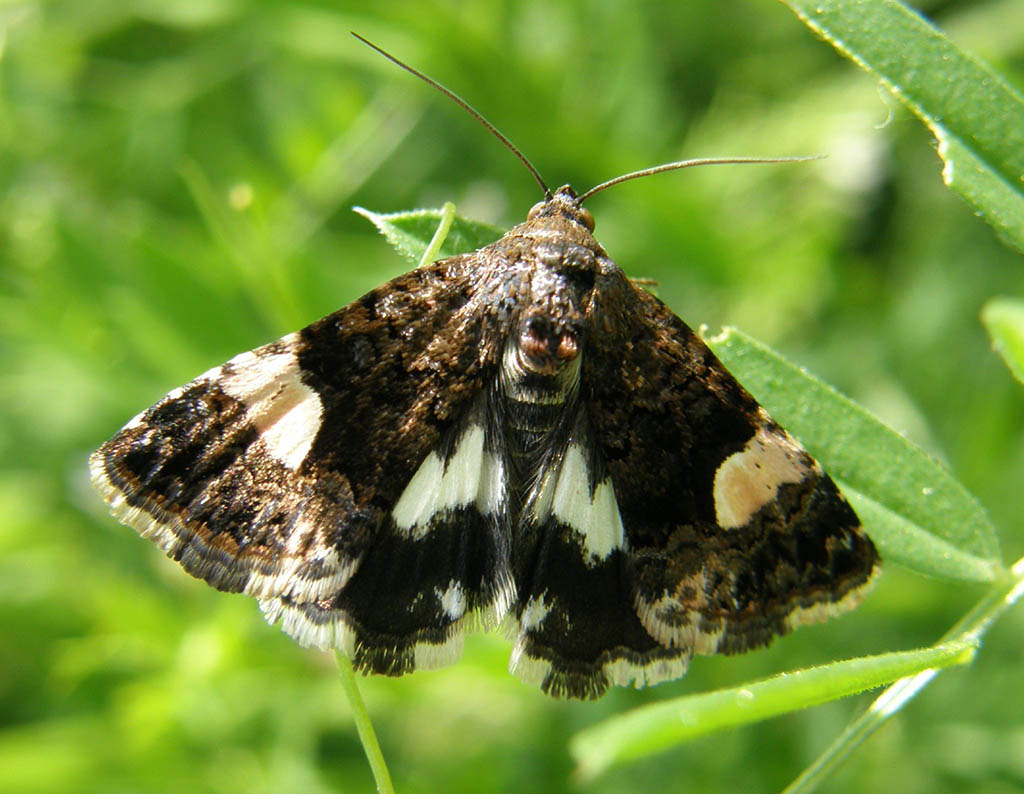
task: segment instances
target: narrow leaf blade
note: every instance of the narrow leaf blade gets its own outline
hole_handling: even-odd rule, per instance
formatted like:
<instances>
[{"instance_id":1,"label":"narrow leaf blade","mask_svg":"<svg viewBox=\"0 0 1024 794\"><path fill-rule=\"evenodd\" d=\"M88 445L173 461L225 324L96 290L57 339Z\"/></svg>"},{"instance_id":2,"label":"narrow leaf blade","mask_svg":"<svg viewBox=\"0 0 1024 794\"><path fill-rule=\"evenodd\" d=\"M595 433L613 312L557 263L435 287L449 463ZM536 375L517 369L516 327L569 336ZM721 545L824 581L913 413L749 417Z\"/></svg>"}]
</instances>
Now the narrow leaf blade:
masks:
<instances>
[{"instance_id":1,"label":"narrow leaf blade","mask_svg":"<svg viewBox=\"0 0 1024 794\"><path fill-rule=\"evenodd\" d=\"M1017 380L1024 383L1024 301L1006 298L996 298L988 302L982 310L981 318L991 339L994 350L1000 355Z\"/></svg>"},{"instance_id":2,"label":"narrow leaf blade","mask_svg":"<svg viewBox=\"0 0 1024 794\"><path fill-rule=\"evenodd\" d=\"M577 763L577 774L584 779L591 779L611 766L653 754L680 743L711 732L755 722L875 688L926 670L968 663L974 658L976 643L952 642L930 648L858 658L783 674L737 687L675 699L642 707L604 721L577 734L570 743L570 751Z\"/></svg>"},{"instance_id":3,"label":"narrow leaf blade","mask_svg":"<svg viewBox=\"0 0 1024 794\"><path fill-rule=\"evenodd\" d=\"M810 28L859 65L879 78L888 88L930 127L940 142L939 153L944 162L943 176L947 184L972 203L1005 238L1024 251L1024 191L1020 180L1024 172L1024 97L988 66L959 49L943 33L917 13L896 0L783 0Z\"/></svg>"},{"instance_id":4,"label":"narrow leaf blade","mask_svg":"<svg viewBox=\"0 0 1024 794\"><path fill-rule=\"evenodd\" d=\"M973 206L981 211L1004 242L1024 251L1024 198L1020 191L1020 181L1016 186L1006 181L958 139L939 126L930 125L939 142L938 152L944 163L942 175L945 183L957 192Z\"/></svg>"},{"instance_id":5,"label":"narrow leaf blade","mask_svg":"<svg viewBox=\"0 0 1024 794\"><path fill-rule=\"evenodd\" d=\"M896 563L933 577L950 580L993 581L1000 575L1000 565L960 549L950 542L931 533L889 509L879 502L866 496L839 479L837 483L880 548L884 561Z\"/></svg>"}]
</instances>

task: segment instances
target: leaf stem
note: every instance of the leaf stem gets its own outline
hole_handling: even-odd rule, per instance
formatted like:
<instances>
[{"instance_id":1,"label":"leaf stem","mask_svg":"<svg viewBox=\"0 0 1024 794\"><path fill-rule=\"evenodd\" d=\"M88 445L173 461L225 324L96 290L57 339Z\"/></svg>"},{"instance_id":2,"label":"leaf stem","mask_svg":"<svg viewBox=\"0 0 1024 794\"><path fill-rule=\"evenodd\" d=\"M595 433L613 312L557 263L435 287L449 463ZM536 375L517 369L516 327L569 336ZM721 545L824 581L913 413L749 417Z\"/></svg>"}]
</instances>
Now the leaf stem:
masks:
<instances>
[{"instance_id":1,"label":"leaf stem","mask_svg":"<svg viewBox=\"0 0 1024 794\"><path fill-rule=\"evenodd\" d=\"M805 794L814 790L829 775L838 768L847 757L929 683L938 673L938 669L929 669L895 682L882 693L863 714L853 721L831 745L784 790L783 794ZM1024 558L1020 558L983 598L970 610L939 640L939 644L953 640L978 641L995 621L1024 594Z\"/></svg>"},{"instance_id":2,"label":"leaf stem","mask_svg":"<svg viewBox=\"0 0 1024 794\"><path fill-rule=\"evenodd\" d=\"M419 262L417 267L421 268L432 263L437 257L448 235L455 216L456 208L454 203L449 201L443 205L439 225Z\"/></svg>"},{"instance_id":3,"label":"leaf stem","mask_svg":"<svg viewBox=\"0 0 1024 794\"><path fill-rule=\"evenodd\" d=\"M350 706L359 737L375 780L377 791L381 794L394 794L394 788L369 715L358 689L350 658L340 651L335 651L335 656L342 686Z\"/></svg>"}]
</instances>

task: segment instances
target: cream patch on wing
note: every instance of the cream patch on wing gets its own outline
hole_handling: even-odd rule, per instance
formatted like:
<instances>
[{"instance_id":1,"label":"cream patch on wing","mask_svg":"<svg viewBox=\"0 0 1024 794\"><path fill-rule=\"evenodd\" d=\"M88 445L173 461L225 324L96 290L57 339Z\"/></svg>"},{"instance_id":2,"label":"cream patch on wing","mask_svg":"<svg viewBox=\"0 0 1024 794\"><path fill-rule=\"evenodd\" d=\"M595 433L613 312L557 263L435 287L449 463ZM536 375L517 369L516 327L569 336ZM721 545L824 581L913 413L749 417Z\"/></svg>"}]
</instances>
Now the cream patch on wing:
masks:
<instances>
[{"instance_id":1,"label":"cream patch on wing","mask_svg":"<svg viewBox=\"0 0 1024 794\"><path fill-rule=\"evenodd\" d=\"M539 525L552 515L581 535L582 544L590 559L597 561L605 560L614 550L625 546L625 533L611 479L606 477L591 493L590 484L591 478L582 448L575 442L569 446L557 472L549 472L534 503L534 516Z\"/></svg>"},{"instance_id":2,"label":"cream patch on wing","mask_svg":"<svg viewBox=\"0 0 1024 794\"><path fill-rule=\"evenodd\" d=\"M436 589L435 594L445 615L454 622L462 618L466 610L466 598L461 583L451 579L447 588L443 591Z\"/></svg>"},{"instance_id":3,"label":"cream patch on wing","mask_svg":"<svg viewBox=\"0 0 1024 794\"><path fill-rule=\"evenodd\" d=\"M551 605L543 598L547 594L547 590L540 597L535 596L530 598L524 607L519 619L519 624L522 631L534 631L541 627L551 610Z\"/></svg>"},{"instance_id":4,"label":"cream patch on wing","mask_svg":"<svg viewBox=\"0 0 1024 794\"><path fill-rule=\"evenodd\" d=\"M293 349L297 335L291 334L272 346L274 353L265 348L240 354L231 360L212 378L224 392L245 405L247 419L256 427L269 454L289 469L296 470L306 457L321 426L323 407L318 394L302 381L300 364Z\"/></svg>"},{"instance_id":5,"label":"cream patch on wing","mask_svg":"<svg viewBox=\"0 0 1024 794\"><path fill-rule=\"evenodd\" d=\"M429 530L431 519L444 511L475 504L484 516L498 511L504 500L505 483L503 466L499 458L485 450L485 431L481 425L472 422L460 435L446 461L442 460L436 451L431 451L410 480L392 511L392 518L399 529L409 531L417 538L425 535Z\"/></svg>"},{"instance_id":6,"label":"cream patch on wing","mask_svg":"<svg viewBox=\"0 0 1024 794\"><path fill-rule=\"evenodd\" d=\"M745 526L761 508L775 500L782 485L804 481L811 471L806 453L790 436L780 429L771 432L763 426L743 449L729 456L716 471L713 491L717 522L724 529L733 529Z\"/></svg>"}]
</instances>

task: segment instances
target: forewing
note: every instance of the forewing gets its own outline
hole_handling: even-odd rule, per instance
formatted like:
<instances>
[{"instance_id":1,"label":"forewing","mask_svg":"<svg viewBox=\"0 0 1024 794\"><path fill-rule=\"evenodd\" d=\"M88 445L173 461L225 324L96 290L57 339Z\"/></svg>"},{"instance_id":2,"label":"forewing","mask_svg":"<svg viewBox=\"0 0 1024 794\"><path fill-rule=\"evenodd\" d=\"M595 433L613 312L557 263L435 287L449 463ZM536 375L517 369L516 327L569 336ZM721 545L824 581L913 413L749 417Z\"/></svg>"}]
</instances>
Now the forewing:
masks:
<instances>
[{"instance_id":1,"label":"forewing","mask_svg":"<svg viewBox=\"0 0 1024 794\"><path fill-rule=\"evenodd\" d=\"M851 508L819 465L753 400L694 333L655 297L624 281L601 292L594 314L610 333L596 335L584 359L582 388L598 449L612 481L635 574L635 606L642 624L659 644L693 653L737 652L768 643L772 637L855 605L878 566L878 555Z\"/></svg>"},{"instance_id":2,"label":"forewing","mask_svg":"<svg viewBox=\"0 0 1024 794\"><path fill-rule=\"evenodd\" d=\"M429 574L445 578L434 611L422 610L422 623L448 624L443 605L477 604L484 596L447 585L462 583L457 561L432 573L422 565L421 552L436 556L437 548L417 547L414 530L397 528L392 514L413 474L448 438L455 445L471 416L473 403L495 370L499 341L494 316L474 303L478 260L467 254L407 273L296 334L239 356L175 391L134 419L91 457L93 480L117 517L156 543L191 574L222 590L259 596L271 618L292 616L284 626L302 642L334 645L345 631L349 644L364 614L384 605L367 603L352 577L360 567L394 568L388 547L404 565L403 589L392 592L391 612L401 612ZM474 550L497 558L483 518L472 517ZM291 613L301 608L332 614L328 629L317 633ZM395 647L401 637L378 639ZM342 601L354 614L336 612ZM415 628L398 626L395 635ZM357 593L345 601L342 590ZM376 577L385 582L393 572Z\"/></svg>"}]
</instances>

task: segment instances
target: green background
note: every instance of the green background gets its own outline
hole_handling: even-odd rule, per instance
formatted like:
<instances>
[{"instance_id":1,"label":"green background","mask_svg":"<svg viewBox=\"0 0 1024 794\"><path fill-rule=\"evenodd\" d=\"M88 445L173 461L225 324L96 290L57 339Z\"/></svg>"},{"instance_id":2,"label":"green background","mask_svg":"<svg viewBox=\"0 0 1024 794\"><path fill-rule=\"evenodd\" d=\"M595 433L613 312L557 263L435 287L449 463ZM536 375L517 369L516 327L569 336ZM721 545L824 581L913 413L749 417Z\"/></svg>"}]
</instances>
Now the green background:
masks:
<instances>
[{"instance_id":1,"label":"green background","mask_svg":"<svg viewBox=\"0 0 1024 794\"><path fill-rule=\"evenodd\" d=\"M506 226L521 220L539 192L520 164L460 110L349 37L354 29L458 91L516 142L553 186L569 181L580 190L628 170L691 156L827 154L828 160L802 165L717 167L660 176L618 187L590 201L599 239L630 275L657 279L660 296L693 326L735 324L825 378L946 462L991 511L1010 561L1024 554L1024 411L1019 388L990 349L976 316L988 296L1023 292L1022 263L942 182L930 135L868 77L812 36L782 4L767 1L434 3L391 0L372 13L361 4L71 1L0 3L0 792L321 792L370 790L372 783L328 655L303 650L263 622L253 600L219 594L183 574L150 545L110 519L87 483L85 456L133 414L210 366L312 321L408 267L350 206L388 212L455 201L461 214ZM363 689L399 792L563 791L571 785L566 742L575 731L632 706L834 659L930 644L982 594L979 588L924 579L889 565L876 591L857 612L742 657L698 658L685 679L647 691L616 691L597 704L552 702L506 673L508 643L497 637L472 637L463 661L447 671L365 681ZM973 668L948 672L855 756L832 784L835 791L1016 791L1024 788L1021 641L1024 619L1017 609L992 630ZM775 791L788 783L868 700L867 696L700 740L597 780L589 791ZM992 63L1018 87L1024 84L1024 18L1017 2L921 3L957 43Z\"/></svg>"}]
</instances>

